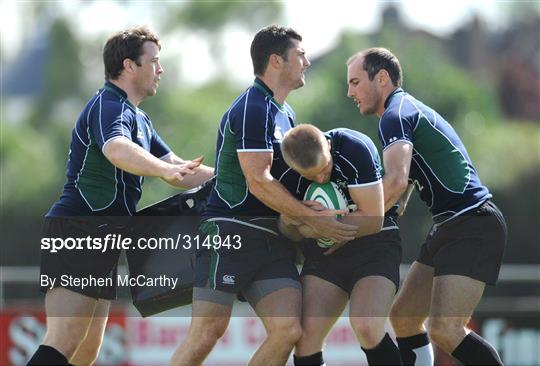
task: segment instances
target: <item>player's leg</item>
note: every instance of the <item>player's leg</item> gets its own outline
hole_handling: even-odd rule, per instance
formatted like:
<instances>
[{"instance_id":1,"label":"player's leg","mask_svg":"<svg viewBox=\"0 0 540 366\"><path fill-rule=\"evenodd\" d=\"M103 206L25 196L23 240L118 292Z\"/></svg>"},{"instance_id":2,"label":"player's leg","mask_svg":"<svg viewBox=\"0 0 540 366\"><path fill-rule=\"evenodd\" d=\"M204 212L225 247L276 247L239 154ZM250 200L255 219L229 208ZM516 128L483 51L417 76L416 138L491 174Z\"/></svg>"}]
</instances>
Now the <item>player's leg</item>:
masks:
<instances>
[{"instance_id":1,"label":"player's leg","mask_svg":"<svg viewBox=\"0 0 540 366\"><path fill-rule=\"evenodd\" d=\"M45 308L47 316L47 329L43 342L27 364L29 365L41 365L45 364L66 365L86 336L89 327L91 323L97 300L64 288L59 287L48 291L45 298Z\"/></svg>"},{"instance_id":2,"label":"player's leg","mask_svg":"<svg viewBox=\"0 0 540 366\"><path fill-rule=\"evenodd\" d=\"M107 325L110 301L101 299L97 302L94 313L85 338L78 348L74 355L70 360L70 364L77 365L92 365L97 359L104 335L106 326Z\"/></svg>"},{"instance_id":3,"label":"player's leg","mask_svg":"<svg viewBox=\"0 0 540 366\"><path fill-rule=\"evenodd\" d=\"M120 252L119 248L105 251L91 250L86 248L81 250L71 250L64 248L55 253L45 250L41 250L41 257L40 278L47 277L56 287L52 289L41 283L41 291L45 293L45 306L47 318L47 329L43 343L28 364L63 364L63 357L67 360L71 359L85 338L93 318L98 299L110 300L116 298L116 268ZM103 237L118 227L102 224L102 218L93 219L76 217L72 218L45 218L42 234L43 237L65 238L98 237ZM90 277L102 280L104 285L81 285L77 282L65 281L66 278L78 280ZM106 320L108 305L103 308L99 306L99 312ZM56 361L47 363L43 361L52 358Z\"/></svg>"},{"instance_id":4,"label":"player's leg","mask_svg":"<svg viewBox=\"0 0 540 366\"><path fill-rule=\"evenodd\" d=\"M261 365L284 365L296 343L300 339L301 333L300 314L301 316L301 290L295 286L278 290L266 296L257 303L255 310L258 315L261 319L267 333L267 336L263 343L257 350L250 360L248 364L252 366Z\"/></svg>"},{"instance_id":5,"label":"player's leg","mask_svg":"<svg viewBox=\"0 0 540 366\"><path fill-rule=\"evenodd\" d=\"M173 355L170 362L170 366L192 366L201 365L205 359L212 350L219 339L225 332L230 319L234 298L234 294L229 294L219 291L215 291L212 301L200 300L196 298L207 298L207 296L201 296L200 292L206 292L211 291L206 289L194 288L194 300L192 306L192 319L187 337L184 341L177 349ZM224 300L219 303L220 299Z\"/></svg>"},{"instance_id":6,"label":"player's leg","mask_svg":"<svg viewBox=\"0 0 540 366\"><path fill-rule=\"evenodd\" d=\"M466 324L480 300L486 284L495 285L499 273L506 240L506 226L503 216L495 205L488 201L473 211L442 225L438 234L442 243L434 256L436 267L429 327L430 336L434 342L464 364L503 364L494 348L479 336L465 328Z\"/></svg>"},{"instance_id":7,"label":"player's leg","mask_svg":"<svg viewBox=\"0 0 540 366\"><path fill-rule=\"evenodd\" d=\"M262 277L276 275L281 272L284 277L277 278L259 279L250 284L242 293L262 322L266 331L266 337L264 341L255 352L249 361L248 365L284 365L292 350L302 333L300 318L302 303L301 285L297 279L298 275L293 263L288 261L275 262L275 268L263 268L261 272ZM290 271L292 275L288 276Z\"/></svg>"},{"instance_id":8,"label":"player's leg","mask_svg":"<svg viewBox=\"0 0 540 366\"><path fill-rule=\"evenodd\" d=\"M386 334L385 325L397 287L395 283L386 277L376 275L362 278L356 283L351 294L350 305L350 322L359 342L367 357L369 365L380 365L385 364L397 365L401 364L401 359L399 351L388 333Z\"/></svg>"},{"instance_id":9,"label":"player's leg","mask_svg":"<svg viewBox=\"0 0 540 366\"><path fill-rule=\"evenodd\" d=\"M229 323L234 301L237 293L242 285L243 263L247 261L241 256L242 252L236 251L228 253L218 250L201 250L197 253L195 267L195 280L193 290L192 315L191 322L187 337L176 350L171 359L170 365L180 365L191 366L200 365L212 350L219 339L225 332ZM230 231L215 222L204 222L199 229L202 237L214 237L220 235L226 236ZM224 277L230 280L225 282Z\"/></svg>"},{"instance_id":10,"label":"player's leg","mask_svg":"<svg viewBox=\"0 0 540 366\"><path fill-rule=\"evenodd\" d=\"M430 343L424 324L429 314L430 308L434 267L415 261L411 266L407 274L403 284L394 301L390 313L390 318L392 326L396 335L403 365L420 365L424 366L433 365L434 360L433 349Z\"/></svg>"},{"instance_id":11,"label":"player's leg","mask_svg":"<svg viewBox=\"0 0 540 366\"><path fill-rule=\"evenodd\" d=\"M386 331L385 327L393 300L400 282L399 266L402 258L401 241L397 230L390 230L361 239L357 244L361 250L359 258L359 266L351 276L354 280L350 298L350 322L357 338L368 359L370 365L392 364L400 365L401 361L399 350Z\"/></svg>"},{"instance_id":12,"label":"player's leg","mask_svg":"<svg viewBox=\"0 0 540 366\"><path fill-rule=\"evenodd\" d=\"M294 362L296 366L309 365L324 365L322 353L325 339L332 327L343 311L348 301L348 293L336 285L321 278L311 275L302 276L302 335L296 346L295 351Z\"/></svg>"},{"instance_id":13,"label":"player's leg","mask_svg":"<svg viewBox=\"0 0 540 366\"><path fill-rule=\"evenodd\" d=\"M479 364L502 365L502 362L495 349L479 336L465 327L481 297L485 286L483 282L463 276L453 275L446 275L434 278L432 306L428 327L431 340L444 351L452 355L461 362L466 365Z\"/></svg>"},{"instance_id":14,"label":"player's leg","mask_svg":"<svg viewBox=\"0 0 540 366\"><path fill-rule=\"evenodd\" d=\"M431 340L464 364L502 364L494 348L479 336L465 328L465 326L481 298L486 284L495 285L499 273L506 240L506 226L503 216L495 205L489 201L465 215L455 218L444 224L437 230L438 244L434 248L435 275L430 316L429 331Z\"/></svg>"}]
</instances>

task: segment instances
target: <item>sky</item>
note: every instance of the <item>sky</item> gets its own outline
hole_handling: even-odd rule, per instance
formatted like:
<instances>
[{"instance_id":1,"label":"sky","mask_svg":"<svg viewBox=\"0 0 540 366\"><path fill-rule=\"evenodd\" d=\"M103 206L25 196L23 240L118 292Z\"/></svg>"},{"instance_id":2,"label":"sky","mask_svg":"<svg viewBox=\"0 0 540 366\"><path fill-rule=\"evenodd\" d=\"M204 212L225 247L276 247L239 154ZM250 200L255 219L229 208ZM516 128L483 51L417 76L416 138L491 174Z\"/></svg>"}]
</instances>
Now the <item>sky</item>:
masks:
<instances>
[{"instance_id":1,"label":"sky","mask_svg":"<svg viewBox=\"0 0 540 366\"><path fill-rule=\"evenodd\" d=\"M458 26L468 21L477 13L492 27L501 26L502 18L500 2L490 0L463 0L441 1L414 0L402 1L338 0L326 1L295 0L284 2L285 14L285 24L294 27L304 38L303 45L309 56L314 57L332 48L343 29L367 32L374 31L380 24L380 14L382 9L391 2L399 8L403 19L411 27L429 31L440 36L448 35ZM102 37L107 34L135 24L147 24L153 29L160 29L159 14L169 6L179 6L169 1L148 1L117 2L105 0L95 1L91 6L78 1L42 1L52 17L57 14L68 16L76 26L77 35L79 39ZM185 31L180 34L172 34L163 39L162 59L178 63L178 67L182 72L182 81L197 84L211 79L219 70L214 63L209 44L197 33ZM30 1L12 0L1 0L0 27L3 58L8 60L14 57L21 48L25 40L34 33L38 33L42 25L28 14ZM248 50L253 35L245 32L242 28L231 26L223 33L234 47L225 47L223 61L226 67L236 80L244 81L252 78L251 65ZM238 49L246 49L245 54L239 54Z\"/></svg>"}]
</instances>

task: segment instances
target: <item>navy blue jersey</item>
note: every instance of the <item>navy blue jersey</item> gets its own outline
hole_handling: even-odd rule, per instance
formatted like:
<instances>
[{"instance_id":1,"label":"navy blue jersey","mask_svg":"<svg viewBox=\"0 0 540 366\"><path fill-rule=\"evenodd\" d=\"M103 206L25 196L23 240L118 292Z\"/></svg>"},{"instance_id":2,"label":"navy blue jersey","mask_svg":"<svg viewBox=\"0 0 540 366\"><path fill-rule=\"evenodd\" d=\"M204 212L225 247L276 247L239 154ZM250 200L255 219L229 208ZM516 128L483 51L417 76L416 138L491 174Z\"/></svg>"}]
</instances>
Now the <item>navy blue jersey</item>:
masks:
<instances>
[{"instance_id":1,"label":"navy blue jersey","mask_svg":"<svg viewBox=\"0 0 540 366\"><path fill-rule=\"evenodd\" d=\"M72 137L67 165L67 181L60 199L51 208L46 216L68 216L107 215L115 216L132 215L140 198L143 177L133 175L115 167L103 154L103 148L109 142L120 137L127 138L158 158L163 158L172 151L158 135L146 113L131 104L128 100L125 92L110 82L105 84L88 103L80 115L72 132Z\"/></svg>"},{"instance_id":2,"label":"navy blue jersey","mask_svg":"<svg viewBox=\"0 0 540 366\"><path fill-rule=\"evenodd\" d=\"M386 99L385 110L379 122L379 137L385 150L396 142L406 142L413 146L413 151L409 179L413 182L423 201L428 205L435 221L440 222L444 221L478 206L483 202L491 197L489 190L482 184L463 144L455 131L449 123L435 111L399 88Z\"/></svg>"},{"instance_id":3,"label":"navy blue jersey","mask_svg":"<svg viewBox=\"0 0 540 366\"><path fill-rule=\"evenodd\" d=\"M219 126L216 150L215 170L216 180L208 201L203 217L277 216L277 213L265 205L249 192L247 181L241 169L238 157L238 152L266 152L273 153L273 159L271 173L277 180L288 167L283 159L280 146L284 134L295 125L295 115L293 111L287 104L281 105L274 100L272 92L260 79L256 78L254 84L235 100L229 109L224 115Z\"/></svg>"},{"instance_id":4,"label":"navy blue jersey","mask_svg":"<svg viewBox=\"0 0 540 366\"><path fill-rule=\"evenodd\" d=\"M331 153L333 161L333 166L330 180L338 185L344 192L348 200L349 204L354 204L349 193L348 189L352 188L365 187L381 183L382 179L382 164L376 147L371 139L367 136L359 132L345 128L336 128L325 133L326 138L331 141ZM289 171L281 178L282 183L299 199L303 199L306 190L311 182L300 176L290 168ZM386 215L384 222L383 230L397 229L395 209L391 209Z\"/></svg>"}]
</instances>

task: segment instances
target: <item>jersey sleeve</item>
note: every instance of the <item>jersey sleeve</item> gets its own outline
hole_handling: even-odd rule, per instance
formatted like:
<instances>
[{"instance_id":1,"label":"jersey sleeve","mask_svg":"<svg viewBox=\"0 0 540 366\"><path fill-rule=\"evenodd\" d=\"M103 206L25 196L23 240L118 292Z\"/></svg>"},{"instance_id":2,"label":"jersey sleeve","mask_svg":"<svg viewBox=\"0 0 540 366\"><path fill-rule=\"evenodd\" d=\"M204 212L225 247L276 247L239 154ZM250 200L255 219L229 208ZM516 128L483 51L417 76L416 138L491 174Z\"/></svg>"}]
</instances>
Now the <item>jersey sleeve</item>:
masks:
<instances>
[{"instance_id":1,"label":"jersey sleeve","mask_svg":"<svg viewBox=\"0 0 540 366\"><path fill-rule=\"evenodd\" d=\"M98 101L99 105L97 105L89 115L88 125L92 136L101 150L102 150L107 143L117 138L122 137L132 140L131 134L135 121L134 112L127 107L124 103L116 103L105 101Z\"/></svg>"},{"instance_id":2,"label":"jersey sleeve","mask_svg":"<svg viewBox=\"0 0 540 366\"><path fill-rule=\"evenodd\" d=\"M159 135L152 125L151 129L152 133L150 147L150 153L155 156L161 159L170 154L172 151L170 148L165 142Z\"/></svg>"},{"instance_id":3,"label":"jersey sleeve","mask_svg":"<svg viewBox=\"0 0 540 366\"><path fill-rule=\"evenodd\" d=\"M388 147L397 142L404 142L413 144L413 137L414 121L409 117L404 117L400 115L399 111L395 111L389 110L389 112L382 115L379 125L379 138L383 146L383 150L386 150Z\"/></svg>"},{"instance_id":4,"label":"jersey sleeve","mask_svg":"<svg viewBox=\"0 0 540 366\"><path fill-rule=\"evenodd\" d=\"M366 187L380 183L382 175L381 173L382 167L377 149L371 140L353 136L344 136L340 150L336 152L337 158L341 160L340 165L347 179L347 184L348 188Z\"/></svg>"},{"instance_id":5,"label":"jersey sleeve","mask_svg":"<svg viewBox=\"0 0 540 366\"><path fill-rule=\"evenodd\" d=\"M247 92L245 103L239 108L235 109L234 113L230 116L231 128L235 138L236 148L238 152L273 152L272 135L273 127L269 108L266 104L258 103L249 104L250 95Z\"/></svg>"}]
</instances>

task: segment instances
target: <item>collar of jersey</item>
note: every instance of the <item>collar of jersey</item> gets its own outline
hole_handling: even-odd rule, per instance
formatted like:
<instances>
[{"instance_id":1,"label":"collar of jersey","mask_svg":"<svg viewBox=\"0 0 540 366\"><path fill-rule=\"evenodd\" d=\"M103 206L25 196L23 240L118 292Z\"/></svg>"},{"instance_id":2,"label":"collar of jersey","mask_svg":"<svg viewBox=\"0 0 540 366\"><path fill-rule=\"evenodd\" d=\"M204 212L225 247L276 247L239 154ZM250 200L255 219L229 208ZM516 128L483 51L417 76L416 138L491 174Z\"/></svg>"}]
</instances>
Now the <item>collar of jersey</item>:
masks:
<instances>
[{"instance_id":1,"label":"collar of jersey","mask_svg":"<svg viewBox=\"0 0 540 366\"><path fill-rule=\"evenodd\" d=\"M129 107L135 111L137 111L137 107L134 106L127 98L127 94L125 91L114 84L108 81L106 81L104 87L105 90L110 92L114 94L120 98L122 103L123 102L127 102L126 103Z\"/></svg>"},{"instance_id":2,"label":"collar of jersey","mask_svg":"<svg viewBox=\"0 0 540 366\"><path fill-rule=\"evenodd\" d=\"M388 106L393 96L399 93L403 93L405 91L400 87L398 87L388 96L384 104L384 106L385 110Z\"/></svg>"},{"instance_id":3,"label":"collar of jersey","mask_svg":"<svg viewBox=\"0 0 540 366\"><path fill-rule=\"evenodd\" d=\"M333 161L333 165L331 173L331 179L334 175L335 168L335 158L336 152L335 148L336 144L334 142L334 136L330 134L330 131L325 131L327 132L323 132L323 134L326 140L331 142L331 144L330 149L331 147L330 153L332 157Z\"/></svg>"},{"instance_id":4,"label":"collar of jersey","mask_svg":"<svg viewBox=\"0 0 540 366\"><path fill-rule=\"evenodd\" d=\"M285 112L285 110L284 106L277 102L273 97L273 93L271 89L260 79L257 76L254 81L254 82L253 86L260 91L266 96L270 98L275 105L283 112Z\"/></svg>"}]
</instances>

